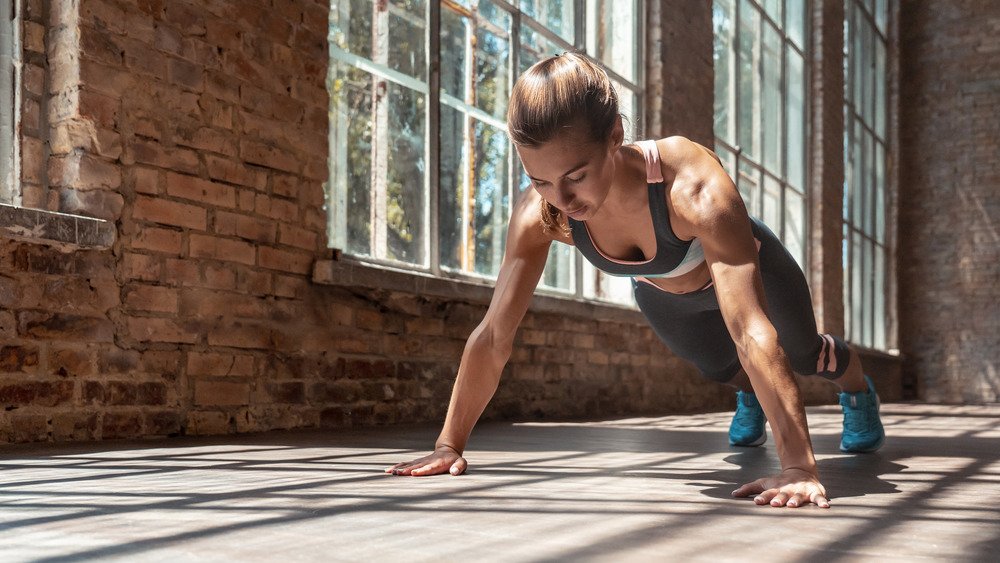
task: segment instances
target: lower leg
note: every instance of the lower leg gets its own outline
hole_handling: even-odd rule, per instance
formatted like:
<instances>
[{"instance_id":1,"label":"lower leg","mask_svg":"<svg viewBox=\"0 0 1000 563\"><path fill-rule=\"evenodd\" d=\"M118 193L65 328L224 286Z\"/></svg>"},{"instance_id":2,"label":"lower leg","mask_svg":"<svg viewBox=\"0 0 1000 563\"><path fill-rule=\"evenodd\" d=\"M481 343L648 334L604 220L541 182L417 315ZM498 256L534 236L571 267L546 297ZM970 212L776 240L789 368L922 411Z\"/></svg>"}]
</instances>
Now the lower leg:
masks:
<instances>
[{"instance_id":1,"label":"lower leg","mask_svg":"<svg viewBox=\"0 0 1000 563\"><path fill-rule=\"evenodd\" d=\"M850 353L850 359L846 370L841 377L832 381L839 386L843 392L852 393L867 390L867 384L864 379L860 358L853 347L849 347Z\"/></svg>"}]
</instances>

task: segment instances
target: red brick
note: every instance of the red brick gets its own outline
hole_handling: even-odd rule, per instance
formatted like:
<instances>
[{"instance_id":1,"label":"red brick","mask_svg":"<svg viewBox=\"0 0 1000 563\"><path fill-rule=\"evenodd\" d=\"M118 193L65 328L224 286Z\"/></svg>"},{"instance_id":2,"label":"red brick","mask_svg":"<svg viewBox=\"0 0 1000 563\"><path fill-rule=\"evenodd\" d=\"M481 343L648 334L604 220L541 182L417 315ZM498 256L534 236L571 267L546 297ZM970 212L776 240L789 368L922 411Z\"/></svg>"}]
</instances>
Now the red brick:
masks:
<instances>
[{"instance_id":1,"label":"red brick","mask_svg":"<svg viewBox=\"0 0 1000 563\"><path fill-rule=\"evenodd\" d=\"M249 384L238 382L215 381L195 380L194 404L198 406L232 406L249 404L250 388Z\"/></svg>"},{"instance_id":2,"label":"red brick","mask_svg":"<svg viewBox=\"0 0 1000 563\"><path fill-rule=\"evenodd\" d=\"M251 265L255 264L255 247L251 244L237 240L211 236L192 234L189 240L189 253L192 258L205 258L237 262Z\"/></svg>"},{"instance_id":3,"label":"red brick","mask_svg":"<svg viewBox=\"0 0 1000 563\"><path fill-rule=\"evenodd\" d=\"M205 209L186 204L142 196L138 196L133 209L133 217L153 222L204 231L207 226L207 215Z\"/></svg>"},{"instance_id":4,"label":"red brick","mask_svg":"<svg viewBox=\"0 0 1000 563\"><path fill-rule=\"evenodd\" d=\"M131 244L134 249L141 249L175 255L181 254L183 240L181 232L173 230L151 227L143 227L135 237L131 239Z\"/></svg>"},{"instance_id":5,"label":"red brick","mask_svg":"<svg viewBox=\"0 0 1000 563\"><path fill-rule=\"evenodd\" d=\"M310 254L306 254L298 252L287 251L261 245L258 249L259 265L265 268L293 273L304 274L311 273L314 257Z\"/></svg>"},{"instance_id":6,"label":"red brick","mask_svg":"<svg viewBox=\"0 0 1000 563\"><path fill-rule=\"evenodd\" d=\"M250 377L254 375L254 356L217 353L187 352L186 372L189 376L196 375L221 376L241 376Z\"/></svg>"},{"instance_id":7,"label":"red brick","mask_svg":"<svg viewBox=\"0 0 1000 563\"><path fill-rule=\"evenodd\" d=\"M202 179L197 177L167 172L166 177L166 190L169 195L188 200L223 207L235 207L236 200L235 192L232 187Z\"/></svg>"},{"instance_id":8,"label":"red brick","mask_svg":"<svg viewBox=\"0 0 1000 563\"><path fill-rule=\"evenodd\" d=\"M174 288L159 286L133 284L125 287L124 291L126 307L134 311L140 311L170 313L176 313L178 309L178 291Z\"/></svg>"},{"instance_id":9,"label":"red brick","mask_svg":"<svg viewBox=\"0 0 1000 563\"><path fill-rule=\"evenodd\" d=\"M36 371L39 360L39 356L38 347L31 345L5 345L0 348L0 373L10 373L17 372L32 373Z\"/></svg>"},{"instance_id":10,"label":"red brick","mask_svg":"<svg viewBox=\"0 0 1000 563\"><path fill-rule=\"evenodd\" d=\"M174 320L158 318L133 318L127 320L129 336L141 342L162 342L192 344L198 341L200 335L197 331L186 328Z\"/></svg>"}]
</instances>

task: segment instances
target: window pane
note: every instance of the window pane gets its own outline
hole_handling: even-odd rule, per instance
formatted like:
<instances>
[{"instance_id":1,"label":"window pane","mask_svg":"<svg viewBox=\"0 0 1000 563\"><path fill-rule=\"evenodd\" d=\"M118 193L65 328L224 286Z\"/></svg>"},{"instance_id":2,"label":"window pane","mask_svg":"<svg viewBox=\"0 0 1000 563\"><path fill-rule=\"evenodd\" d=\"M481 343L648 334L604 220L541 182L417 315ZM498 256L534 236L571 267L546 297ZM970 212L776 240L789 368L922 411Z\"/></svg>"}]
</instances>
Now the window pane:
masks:
<instances>
[{"instance_id":1,"label":"window pane","mask_svg":"<svg viewBox=\"0 0 1000 563\"><path fill-rule=\"evenodd\" d=\"M467 82L464 70L466 66L466 46L469 42L468 31L469 20L453 11L442 8L441 13L441 46L440 50L441 64L440 78L442 91L462 101L467 100Z\"/></svg>"},{"instance_id":2,"label":"window pane","mask_svg":"<svg viewBox=\"0 0 1000 563\"><path fill-rule=\"evenodd\" d=\"M854 262L852 270L852 292L850 304L850 308L852 320L852 330L851 337L852 341L860 343L863 342L864 331L862 310L863 284L864 274L863 276L862 245L861 238L857 232L852 232L852 238L853 260Z\"/></svg>"},{"instance_id":3,"label":"window pane","mask_svg":"<svg viewBox=\"0 0 1000 563\"><path fill-rule=\"evenodd\" d=\"M384 257L425 266L426 259L425 252L426 173L425 162L425 95L385 80L388 121L384 136L379 137L381 108L376 107L376 138L387 139L383 150L376 146L376 153L379 157L373 164L373 183L375 187L372 205L372 224L376 226L376 235L373 241L377 257L381 257L378 248L380 244L378 231L380 222L385 221L386 253ZM384 165L386 198L383 219L381 206L378 200L381 170Z\"/></svg>"},{"instance_id":4,"label":"window pane","mask_svg":"<svg viewBox=\"0 0 1000 563\"><path fill-rule=\"evenodd\" d=\"M798 190L804 192L806 187L806 155L805 151L806 139L806 109L804 101L805 86L804 79L804 62L801 56L791 49L786 49L788 60L788 95L787 99L788 141L787 149L788 157L788 182Z\"/></svg>"},{"instance_id":5,"label":"window pane","mask_svg":"<svg viewBox=\"0 0 1000 563\"><path fill-rule=\"evenodd\" d=\"M874 177L875 171L873 153L874 149L873 144L874 144L872 135L865 130L864 135L865 167L864 171L863 196L863 201L861 202L862 214L862 223L859 225L863 233L868 236L872 236L874 229L874 220L873 213Z\"/></svg>"},{"instance_id":6,"label":"window pane","mask_svg":"<svg viewBox=\"0 0 1000 563\"><path fill-rule=\"evenodd\" d=\"M714 150L719 157L726 172L735 184L736 173L735 158L735 154L724 147L724 146L717 144Z\"/></svg>"},{"instance_id":7,"label":"window pane","mask_svg":"<svg viewBox=\"0 0 1000 563\"><path fill-rule=\"evenodd\" d=\"M738 142L744 154L752 159L759 159L759 150L757 146L759 119L759 110L760 82L757 70L757 62L759 58L759 43L757 39L759 16L753 5L747 0L740 0L740 11L738 55L739 63L738 73L739 93L737 133Z\"/></svg>"},{"instance_id":8,"label":"window pane","mask_svg":"<svg viewBox=\"0 0 1000 563\"><path fill-rule=\"evenodd\" d=\"M524 14L529 16L571 44L574 44L574 6L575 0L521 0L520 8Z\"/></svg>"},{"instance_id":9,"label":"window pane","mask_svg":"<svg viewBox=\"0 0 1000 563\"><path fill-rule=\"evenodd\" d=\"M586 0L587 18L586 47L589 54L609 67L628 81L635 81L637 77L636 66L637 51L634 47L636 42L635 31L636 26L637 4L636 0Z\"/></svg>"},{"instance_id":10,"label":"window pane","mask_svg":"<svg viewBox=\"0 0 1000 563\"><path fill-rule=\"evenodd\" d=\"M883 350L887 348L885 329L887 320L885 303L888 290L886 286L885 279L886 262L884 248L878 245L875 247L874 296L874 327L873 344L875 348Z\"/></svg>"},{"instance_id":11,"label":"window pane","mask_svg":"<svg viewBox=\"0 0 1000 563\"><path fill-rule=\"evenodd\" d=\"M426 82L426 54L425 30L426 9L424 0L395 0L386 4L388 9L388 34L386 45L388 49L387 67ZM374 2L377 7L383 2Z\"/></svg>"},{"instance_id":12,"label":"window pane","mask_svg":"<svg viewBox=\"0 0 1000 563\"><path fill-rule=\"evenodd\" d=\"M875 204L874 208L875 220L875 240L880 243L885 243L885 229L886 219L885 196L886 189L885 170L885 149L881 143L876 143L875 166Z\"/></svg>"},{"instance_id":13,"label":"window pane","mask_svg":"<svg viewBox=\"0 0 1000 563\"><path fill-rule=\"evenodd\" d=\"M854 120L854 138L853 142L854 162L851 196L852 201L851 205L852 209L851 222L857 228L862 225L862 208L867 186L865 175L867 168L868 152L865 145L865 137L861 121Z\"/></svg>"},{"instance_id":14,"label":"window pane","mask_svg":"<svg viewBox=\"0 0 1000 563\"><path fill-rule=\"evenodd\" d=\"M503 244L505 239L510 205L508 190L508 142L504 131L473 119L475 140L474 179L474 230L475 236L474 259L474 272L494 276L498 273L503 254Z\"/></svg>"},{"instance_id":15,"label":"window pane","mask_svg":"<svg viewBox=\"0 0 1000 563\"><path fill-rule=\"evenodd\" d=\"M760 189L760 180L758 170L744 160L740 158L739 169L738 184L737 185L747 207L749 214L757 217L761 216L758 204Z\"/></svg>"},{"instance_id":16,"label":"window pane","mask_svg":"<svg viewBox=\"0 0 1000 563\"><path fill-rule=\"evenodd\" d=\"M876 0L875 7L875 16L876 24L881 32L885 34L887 30L886 26L888 17L887 8L887 0Z\"/></svg>"},{"instance_id":17,"label":"window pane","mask_svg":"<svg viewBox=\"0 0 1000 563\"><path fill-rule=\"evenodd\" d=\"M789 189L785 191L785 207L784 211L785 229L784 244L801 268L805 271L805 218L804 198L793 190Z\"/></svg>"},{"instance_id":18,"label":"window pane","mask_svg":"<svg viewBox=\"0 0 1000 563\"><path fill-rule=\"evenodd\" d=\"M335 2L331 8L329 38L331 44L343 50L368 59L372 59L372 0L348 0Z\"/></svg>"},{"instance_id":19,"label":"window pane","mask_svg":"<svg viewBox=\"0 0 1000 563\"><path fill-rule=\"evenodd\" d=\"M331 228L329 238L331 244L350 253L366 255L370 254L370 207L372 140L372 75L332 58L329 84L331 109L330 114L330 174L328 204Z\"/></svg>"},{"instance_id":20,"label":"window pane","mask_svg":"<svg viewBox=\"0 0 1000 563\"><path fill-rule=\"evenodd\" d=\"M882 139L886 139L886 115L885 111L886 103L886 74L885 45L880 41L876 41L875 48L876 62L874 80L875 88L874 101L875 107L873 128L877 135Z\"/></svg>"},{"instance_id":21,"label":"window pane","mask_svg":"<svg viewBox=\"0 0 1000 563\"><path fill-rule=\"evenodd\" d=\"M584 259L583 270L584 281L583 286L584 297L626 304L634 303L630 278L611 276L596 269Z\"/></svg>"},{"instance_id":22,"label":"window pane","mask_svg":"<svg viewBox=\"0 0 1000 563\"><path fill-rule=\"evenodd\" d=\"M550 41L544 36L529 27L521 26L521 49L519 55L520 67L518 75L523 73L534 64L550 56L564 52L565 48Z\"/></svg>"},{"instance_id":23,"label":"window pane","mask_svg":"<svg viewBox=\"0 0 1000 563\"><path fill-rule=\"evenodd\" d=\"M782 21L782 0L763 0L763 5L766 13L780 26Z\"/></svg>"},{"instance_id":24,"label":"window pane","mask_svg":"<svg viewBox=\"0 0 1000 563\"><path fill-rule=\"evenodd\" d=\"M501 22L501 27L492 24L486 25L486 21L481 19L476 32L475 53L475 76L474 80L475 106L500 120L504 120L509 96L508 77L510 65L510 44L508 39L509 27L509 16L504 12L497 9L490 3L482 2L479 10L487 9L491 12L496 12L492 19Z\"/></svg>"},{"instance_id":25,"label":"window pane","mask_svg":"<svg viewBox=\"0 0 1000 563\"><path fill-rule=\"evenodd\" d=\"M631 90L627 89L615 80L610 80L619 98L619 112L624 115L623 124L626 144L634 139L635 134L640 131L638 122L640 117L637 112L636 97Z\"/></svg>"},{"instance_id":26,"label":"window pane","mask_svg":"<svg viewBox=\"0 0 1000 563\"><path fill-rule=\"evenodd\" d=\"M732 39L734 31L733 20L733 0L714 0L713 5L713 30L714 34L713 55L715 74L714 109L714 134L728 143L735 144L733 132L733 126L729 109L732 103L731 65Z\"/></svg>"},{"instance_id":27,"label":"window pane","mask_svg":"<svg viewBox=\"0 0 1000 563\"><path fill-rule=\"evenodd\" d=\"M572 292L574 285L574 270L572 261L574 253L574 248L564 244L553 243L550 247L548 256L542 279L540 284L553 289L559 289Z\"/></svg>"},{"instance_id":28,"label":"window pane","mask_svg":"<svg viewBox=\"0 0 1000 563\"><path fill-rule=\"evenodd\" d=\"M466 114L441 103L440 114L439 225L439 259L442 267L458 270L462 268L464 232L463 225L467 224L468 204L468 197L465 185L468 176L462 172L467 170L465 148L467 144Z\"/></svg>"},{"instance_id":29,"label":"window pane","mask_svg":"<svg viewBox=\"0 0 1000 563\"><path fill-rule=\"evenodd\" d=\"M780 206L781 204L781 185L769 175L764 174L763 206L762 219L771 229L780 236L782 215Z\"/></svg>"},{"instance_id":30,"label":"window pane","mask_svg":"<svg viewBox=\"0 0 1000 563\"><path fill-rule=\"evenodd\" d=\"M786 32L794 43L801 49L805 50L806 9L808 0L788 0L786 3Z\"/></svg>"},{"instance_id":31,"label":"window pane","mask_svg":"<svg viewBox=\"0 0 1000 563\"><path fill-rule=\"evenodd\" d=\"M873 304L873 283L874 279L873 268L873 246L869 240L865 239L862 243L863 247L864 265L864 273L862 291L862 317L864 325L862 343L870 348L873 344L872 316L874 307Z\"/></svg>"},{"instance_id":32,"label":"window pane","mask_svg":"<svg viewBox=\"0 0 1000 563\"><path fill-rule=\"evenodd\" d=\"M778 32L768 24L765 24L763 34L763 81L762 100L763 108L761 125L763 136L763 160L765 168L778 175L782 175L782 131L781 116L782 110L781 87L781 68L782 40Z\"/></svg>"}]
</instances>

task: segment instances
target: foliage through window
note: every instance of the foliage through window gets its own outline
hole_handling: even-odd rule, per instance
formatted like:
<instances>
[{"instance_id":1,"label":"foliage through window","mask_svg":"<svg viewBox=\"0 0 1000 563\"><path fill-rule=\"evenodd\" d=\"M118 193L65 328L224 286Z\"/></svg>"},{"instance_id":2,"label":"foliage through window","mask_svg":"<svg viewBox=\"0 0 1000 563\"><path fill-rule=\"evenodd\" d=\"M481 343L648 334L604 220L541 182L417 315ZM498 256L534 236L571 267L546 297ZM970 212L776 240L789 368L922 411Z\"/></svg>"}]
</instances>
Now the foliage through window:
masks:
<instances>
[{"instance_id":1,"label":"foliage through window","mask_svg":"<svg viewBox=\"0 0 1000 563\"><path fill-rule=\"evenodd\" d=\"M327 194L330 244L364 260L427 271L435 275L492 278L499 272L511 206L530 184L505 133L505 115L511 86L518 75L540 59L574 48L585 53L607 69L618 91L624 113L636 125L641 119L639 0L439 0L388 0L333 0L330 19L330 176ZM582 297L630 301L626 285L595 271L570 247L553 243L541 284L545 288ZM437 52L428 52L432 37L439 42Z\"/></svg>"}]
</instances>

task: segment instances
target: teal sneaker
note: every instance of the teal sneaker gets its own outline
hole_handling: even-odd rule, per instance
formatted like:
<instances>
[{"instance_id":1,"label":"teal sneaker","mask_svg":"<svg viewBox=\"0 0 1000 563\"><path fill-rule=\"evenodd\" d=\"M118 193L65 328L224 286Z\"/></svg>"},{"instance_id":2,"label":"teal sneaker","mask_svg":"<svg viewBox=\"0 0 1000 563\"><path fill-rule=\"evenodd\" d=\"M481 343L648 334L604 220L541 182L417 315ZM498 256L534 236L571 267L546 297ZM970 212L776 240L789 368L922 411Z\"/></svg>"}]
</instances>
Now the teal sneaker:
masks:
<instances>
[{"instance_id":1,"label":"teal sneaker","mask_svg":"<svg viewBox=\"0 0 1000 563\"><path fill-rule=\"evenodd\" d=\"M729 430L729 444L735 446L753 447L763 444L767 438L765 428L766 417L754 393L746 393L742 391L737 391L737 406Z\"/></svg>"},{"instance_id":2,"label":"teal sneaker","mask_svg":"<svg viewBox=\"0 0 1000 563\"><path fill-rule=\"evenodd\" d=\"M844 413L842 438L840 445L840 451L850 453L863 453L876 451L883 445L885 436L879 413L880 403L872 381L868 376L864 376L868 389L854 393L841 392L839 396L839 401Z\"/></svg>"}]
</instances>

